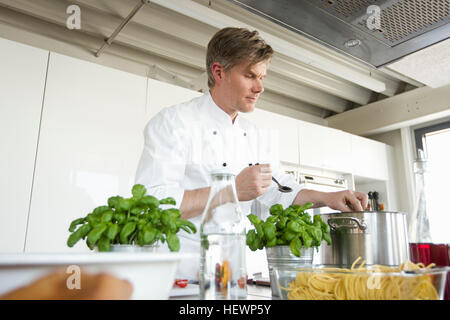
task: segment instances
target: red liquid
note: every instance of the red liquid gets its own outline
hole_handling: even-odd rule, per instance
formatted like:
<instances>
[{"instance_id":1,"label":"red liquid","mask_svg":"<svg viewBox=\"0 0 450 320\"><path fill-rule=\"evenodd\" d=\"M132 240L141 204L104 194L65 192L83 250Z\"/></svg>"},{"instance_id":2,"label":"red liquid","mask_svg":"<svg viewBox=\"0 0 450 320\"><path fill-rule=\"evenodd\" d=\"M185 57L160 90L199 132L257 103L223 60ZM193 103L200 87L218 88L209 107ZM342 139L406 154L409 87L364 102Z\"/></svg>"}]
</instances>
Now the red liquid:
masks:
<instances>
[{"instance_id":1,"label":"red liquid","mask_svg":"<svg viewBox=\"0 0 450 320\"><path fill-rule=\"evenodd\" d=\"M426 266L433 262L437 266L450 266L450 246L446 244L419 243L418 243L410 243L410 258L412 262L417 263L422 263ZM450 276L447 274L447 285L445 291L445 295L444 299L449 301L450 285Z\"/></svg>"}]
</instances>

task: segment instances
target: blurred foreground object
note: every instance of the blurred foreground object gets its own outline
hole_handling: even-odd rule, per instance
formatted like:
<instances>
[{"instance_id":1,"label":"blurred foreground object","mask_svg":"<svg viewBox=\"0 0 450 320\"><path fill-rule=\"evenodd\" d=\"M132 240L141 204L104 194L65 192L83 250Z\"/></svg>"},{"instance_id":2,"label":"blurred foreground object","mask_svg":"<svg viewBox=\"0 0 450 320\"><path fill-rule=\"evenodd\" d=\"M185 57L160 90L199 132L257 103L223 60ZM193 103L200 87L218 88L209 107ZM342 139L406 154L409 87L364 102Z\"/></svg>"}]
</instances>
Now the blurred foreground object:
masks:
<instances>
[{"instance_id":1,"label":"blurred foreground object","mask_svg":"<svg viewBox=\"0 0 450 320\"><path fill-rule=\"evenodd\" d=\"M61 270L52 273L38 279L30 284L14 290L4 295L0 296L0 300L120 300L129 299L133 291L133 286L129 281L120 279L107 273L93 274L89 274L82 271L80 274L80 285L79 289L75 288L71 289L68 288L68 279L71 275Z\"/></svg>"}]
</instances>

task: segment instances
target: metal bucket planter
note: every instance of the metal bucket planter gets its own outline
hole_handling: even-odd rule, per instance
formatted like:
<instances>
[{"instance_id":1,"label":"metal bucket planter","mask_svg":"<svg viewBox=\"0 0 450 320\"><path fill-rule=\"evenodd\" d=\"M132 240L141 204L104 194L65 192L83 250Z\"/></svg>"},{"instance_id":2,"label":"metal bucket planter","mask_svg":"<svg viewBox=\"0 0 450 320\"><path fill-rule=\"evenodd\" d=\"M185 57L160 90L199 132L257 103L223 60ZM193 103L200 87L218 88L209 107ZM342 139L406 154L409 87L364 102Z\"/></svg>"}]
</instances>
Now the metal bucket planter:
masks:
<instances>
[{"instance_id":1,"label":"metal bucket planter","mask_svg":"<svg viewBox=\"0 0 450 320\"><path fill-rule=\"evenodd\" d=\"M148 245L142 246L137 245L119 244L114 244L110 246L110 252L146 252L144 253L153 252L157 252L157 250L159 246L159 244Z\"/></svg>"},{"instance_id":2,"label":"metal bucket planter","mask_svg":"<svg viewBox=\"0 0 450 320\"><path fill-rule=\"evenodd\" d=\"M314 247L307 249L303 246L301 250L301 255L299 258L291 253L289 246L276 246L274 247L266 248L266 253L268 264L272 295L274 297L280 297L280 291L277 279L275 279L274 268L292 267L310 267L313 261Z\"/></svg>"}]
</instances>

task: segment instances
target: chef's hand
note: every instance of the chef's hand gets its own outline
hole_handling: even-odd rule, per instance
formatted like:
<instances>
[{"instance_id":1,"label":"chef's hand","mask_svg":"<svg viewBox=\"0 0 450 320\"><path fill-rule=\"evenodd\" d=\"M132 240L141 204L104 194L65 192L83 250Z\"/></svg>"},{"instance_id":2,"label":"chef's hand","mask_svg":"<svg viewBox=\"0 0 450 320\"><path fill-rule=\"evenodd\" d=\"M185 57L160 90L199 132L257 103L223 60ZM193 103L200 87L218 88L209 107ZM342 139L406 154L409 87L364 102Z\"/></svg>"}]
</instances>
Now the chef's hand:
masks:
<instances>
[{"instance_id":1,"label":"chef's hand","mask_svg":"<svg viewBox=\"0 0 450 320\"><path fill-rule=\"evenodd\" d=\"M97 274L89 274L81 270L80 277L80 289L68 289L67 282L69 275L63 271L57 271L42 277L30 284L12 291L4 295L0 296L0 300L107 300L130 299L133 289L132 285L129 281L119 279L114 276L105 273Z\"/></svg>"},{"instance_id":2,"label":"chef's hand","mask_svg":"<svg viewBox=\"0 0 450 320\"><path fill-rule=\"evenodd\" d=\"M346 191L333 192L325 193L323 197L323 201L325 205L333 209L338 210L343 212L362 211L368 208L368 195L365 193L355 191L345 190Z\"/></svg>"},{"instance_id":3,"label":"chef's hand","mask_svg":"<svg viewBox=\"0 0 450 320\"><path fill-rule=\"evenodd\" d=\"M247 201L252 200L263 194L271 184L272 175L272 171L269 164L259 164L257 165L251 166L244 169L237 175L236 180L236 189L239 202L240 201Z\"/></svg>"}]
</instances>

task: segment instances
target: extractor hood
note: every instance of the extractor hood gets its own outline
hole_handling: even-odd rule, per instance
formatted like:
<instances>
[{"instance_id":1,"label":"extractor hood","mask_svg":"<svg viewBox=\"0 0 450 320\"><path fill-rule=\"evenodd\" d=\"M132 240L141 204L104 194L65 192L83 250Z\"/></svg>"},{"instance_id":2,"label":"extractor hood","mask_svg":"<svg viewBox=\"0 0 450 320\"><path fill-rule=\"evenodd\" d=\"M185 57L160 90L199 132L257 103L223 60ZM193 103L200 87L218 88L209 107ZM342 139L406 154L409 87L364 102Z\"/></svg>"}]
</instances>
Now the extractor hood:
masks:
<instances>
[{"instance_id":1,"label":"extractor hood","mask_svg":"<svg viewBox=\"0 0 450 320\"><path fill-rule=\"evenodd\" d=\"M380 67L409 54L449 38L450 34L450 0L228 0L254 13L338 51L375 67Z\"/></svg>"}]
</instances>

